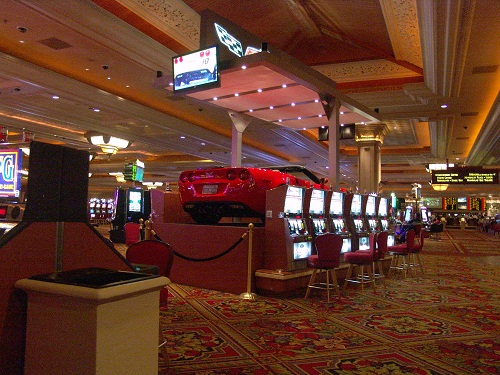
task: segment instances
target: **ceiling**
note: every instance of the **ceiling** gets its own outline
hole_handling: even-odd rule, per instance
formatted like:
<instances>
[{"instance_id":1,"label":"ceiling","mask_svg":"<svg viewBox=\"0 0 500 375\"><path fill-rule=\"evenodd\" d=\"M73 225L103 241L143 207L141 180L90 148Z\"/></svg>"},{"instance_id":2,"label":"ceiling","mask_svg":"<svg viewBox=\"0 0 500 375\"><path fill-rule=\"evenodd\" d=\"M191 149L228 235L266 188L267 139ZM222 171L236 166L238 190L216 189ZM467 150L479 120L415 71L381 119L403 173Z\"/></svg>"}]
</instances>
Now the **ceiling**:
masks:
<instances>
[{"instance_id":1,"label":"ceiling","mask_svg":"<svg viewBox=\"0 0 500 375\"><path fill-rule=\"evenodd\" d=\"M109 196L120 184L107 173L123 171L124 163L137 159L145 162L145 180L167 182L175 189L180 171L199 167L231 164L233 124L227 108L205 96L179 96L156 84L159 71L165 78L171 74L171 57L200 48L200 13L208 8L256 36L332 82L332 90L353 106L341 107L340 123L362 122L361 114L368 114L365 120L386 123L390 131L382 144L382 193L410 194L412 183L421 183L424 196L437 196L429 185L430 175L425 169L426 163L445 162L500 169L500 123L499 119L500 49L496 47L500 30L500 2L493 0L418 1L414 0L274 0L235 1L89 0L2 0L0 7L0 125L9 129L9 143L1 147L21 146L22 129L35 133L35 140L61 144L98 153L90 165L89 193L98 196ZM249 123L242 135L242 165L263 167L271 165L298 164L306 166L320 176L329 176L327 143L318 142L318 125L313 121L292 125L279 123L276 116L255 115L237 106L235 111L245 116ZM357 146L353 140L340 142L339 186L348 188L357 186ZM97 131L131 140L133 145L110 158L88 143L84 135L88 131ZM445 195L500 195L499 185L452 185ZM246 72L249 84L258 77L258 71ZM270 94L266 105L281 96ZM242 103L252 102L248 95ZM300 84L295 91L304 91Z\"/></svg>"}]
</instances>

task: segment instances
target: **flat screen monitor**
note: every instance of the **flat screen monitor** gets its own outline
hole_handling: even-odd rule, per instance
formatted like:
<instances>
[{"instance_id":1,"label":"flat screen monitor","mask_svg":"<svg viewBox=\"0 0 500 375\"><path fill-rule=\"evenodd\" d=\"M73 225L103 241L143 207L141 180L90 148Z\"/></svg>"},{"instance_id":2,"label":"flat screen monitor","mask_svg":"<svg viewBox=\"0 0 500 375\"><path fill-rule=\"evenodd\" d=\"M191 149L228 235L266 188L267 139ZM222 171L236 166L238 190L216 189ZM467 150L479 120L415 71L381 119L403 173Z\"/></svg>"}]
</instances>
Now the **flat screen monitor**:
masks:
<instances>
[{"instance_id":1,"label":"flat screen monitor","mask_svg":"<svg viewBox=\"0 0 500 375\"><path fill-rule=\"evenodd\" d=\"M370 194L367 198L366 213L366 215L371 216L375 216L376 212L376 197L371 195Z\"/></svg>"},{"instance_id":2,"label":"flat screen monitor","mask_svg":"<svg viewBox=\"0 0 500 375\"><path fill-rule=\"evenodd\" d=\"M457 209L460 210L467 210L468 207L467 202L467 198L465 197L460 197L458 198L457 199Z\"/></svg>"},{"instance_id":3,"label":"flat screen monitor","mask_svg":"<svg viewBox=\"0 0 500 375\"><path fill-rule=\"evenodd\" d=\"M409 206L410 207L406 207L404 220L407 222L410 222L408 221L412 220L412 216L413 208Z\"/></svg>"},{"instance_id":4,"label":"flat screen monitor","mask_svg":"<svg viewBox=\"0 0 500 375\"><path fill-rule=\"evenodd\" d=\"M208 47L185 54L176 56L172 58L173 88L174 93L187 93L220 86L219 57L218 45Z\"/></svg>"},{"instance_id":5,"label":"flat screen monitor","mask_svg":"<svg viewBox=\"0 0 500 375\"><path fill-rule=\"evenodd\" d=\"M344 197L343 193L339 192L333 192L330 204L330 214L335 215L342 215L343 213L343 207Z\"/></svg>"},{"instance_id":6,"label":"flat screen monitor","mask_svg":"<svg viewBox=\"0 0 500 375\"><path fill-rule=\"evenodd\" d=\"M142 189L129 189L128 191L127 208L128 212L142 212L143 198L143 193Z\"/></svg>"},{"instance_id":7,"label":"flat screen monitor","mask_svg":"<svg viewBox=\"0 0 500 375\"><path fill-rule=\"evenodd\" d=\"M388 210L387 209L387 202L388 202L387 198L381 198L380 201L378 211L378 216L382 217L386 217L387 215Z\"/></svg>"},{"instance_id":8,"label":"flat screen monitor","mask_svg":"<svg viewBox=\"0 0 500 375\"><path fill-rule=\"evenodd\" d=\"M303 203L303 194L304 190L302 188L294 186L288 186L284 205L284 213L291 215L301 215L303 210L302 211Z\"/></svg>"},{"instance_id":9,"label":"flat screen monitor","mask_svg":"<svg viewBox=\"0 0 500 375\"><path fill-rule=\"evenodd\" d=\"M362 196L359 194L354 194L352 199L351 208L351 214L355 215L359 215L361 214L362 202Z\"/></svg>"},{"instance_id":10,"label":"flat screen monitor","mask_svg":"<svg viewBox=\"0 0 500 375\"><path fill-rule=\"evenodd\" d=\"M310 214L317 215L323 215L324 213L325 193L327 193L323 190L313 189L312 192L310 204Z\"/></svg>"}]
</instances>

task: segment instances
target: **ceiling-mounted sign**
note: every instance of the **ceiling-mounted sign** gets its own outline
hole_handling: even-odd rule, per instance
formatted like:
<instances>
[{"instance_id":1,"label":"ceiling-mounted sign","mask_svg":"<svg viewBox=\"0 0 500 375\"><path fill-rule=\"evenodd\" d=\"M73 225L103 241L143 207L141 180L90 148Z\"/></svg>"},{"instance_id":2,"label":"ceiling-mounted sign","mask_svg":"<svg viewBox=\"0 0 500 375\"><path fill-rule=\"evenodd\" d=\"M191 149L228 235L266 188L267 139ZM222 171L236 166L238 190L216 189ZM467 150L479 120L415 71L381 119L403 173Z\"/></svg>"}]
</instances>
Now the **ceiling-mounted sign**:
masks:
<instances>
[{"instance_id":1,"label":"ceiling-mounted sign","mask_svg":"<svg viewBox=\"0 0 500 375\"><path fill-rule=\"evenodd\" d=\"M468 167L464 168L448 168L447 170L437 171L433 171L432 176L432 184L498 184L498 170L493 170L483 169L480 167Z\"/></svg>"},{"instance_id":2,"label":"ceiling-mounted sign","mask_svg":"<svg viewBox=\"0 0 500 375\"><path fill-rule=\"evenodd\" d=\"M12 150L0 150L0 197L19 197L20 193L21 181L20 174L17 172L21 170L22 164L22 151L18 149Z\"/></svg>"}]
</instances>

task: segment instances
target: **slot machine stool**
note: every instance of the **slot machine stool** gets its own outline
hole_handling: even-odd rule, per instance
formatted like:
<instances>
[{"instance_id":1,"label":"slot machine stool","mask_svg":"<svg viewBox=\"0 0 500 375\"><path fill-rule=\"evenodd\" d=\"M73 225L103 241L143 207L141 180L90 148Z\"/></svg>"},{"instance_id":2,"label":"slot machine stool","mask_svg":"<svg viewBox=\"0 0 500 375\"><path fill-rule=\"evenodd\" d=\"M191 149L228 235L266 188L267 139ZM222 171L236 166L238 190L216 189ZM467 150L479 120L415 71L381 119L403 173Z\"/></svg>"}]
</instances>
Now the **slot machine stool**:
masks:
<instances>
[{"instance_id":1,"label":"slot machine stool","mask_svg":"<svg viewBox=\"0 0 500 375\"><path fill-rule=\"evenodd\" d=\"M354 252L344 253L344 261L349 264L349 265L343 289L346 290L349 283L354 283L361 284L361 289L363 292L365 284L371 284L374 292L376 292L375 278L373 272L373 266L376 248L376 233L371 233L369 237L370 250L359 250ZM353 272L356 268L356 273Z\"/></svg>"},{"instance_id":2,"label":"slot machine stool","mask_svg":"<svg viewBox=\"0 0 500 375\"><path fill-rule=\"evenodd\" d=\"M331 285L336 291L339 299L341 298L340 291L337 280L336 270L340 264L340 256L343 243L343 238L339 235L332 233L326 233L315 237L315 246L317 250L317 254L311 255L308 257L307 264L308 268L314 268L308 285L305 297L307 299L312 288L321 289L325 289L327 292L327 301L330 302L330 295ZM318 269L321 273L324 269L326 272L326 283L316 281ZM332 280L332 285L330 284L330 275Z\"/></svg>"},{"instance_id":3,"label":"slot machine stool","mask_svg":"<svg viewBox=\"0 0 500 375\"><path fill-rule=\"evenodd\" d=\"M406 241L407 242L392 246L388 246L388 251L392 256L391 262L388 275L390 277L394 273L398 271L402 271L405 279L407 274L411 267L410 259L410 255L415 238L415 231L411 228L406 234Z\"/></svg>"}]
</instances>

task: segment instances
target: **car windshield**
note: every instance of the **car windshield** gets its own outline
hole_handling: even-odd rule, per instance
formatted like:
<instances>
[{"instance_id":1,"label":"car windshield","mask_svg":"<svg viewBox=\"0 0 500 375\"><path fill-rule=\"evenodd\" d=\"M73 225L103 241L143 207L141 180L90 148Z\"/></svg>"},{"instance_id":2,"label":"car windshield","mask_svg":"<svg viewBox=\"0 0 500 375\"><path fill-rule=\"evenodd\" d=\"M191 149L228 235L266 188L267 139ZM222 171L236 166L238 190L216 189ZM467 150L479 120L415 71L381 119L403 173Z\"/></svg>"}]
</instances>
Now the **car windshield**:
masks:
<instances>
[{"instance_id":1,"label":"car windshield","mask_svg":"<svg viewBox=\"0 0 500 375\"><path fill-rule=\"evenodd\" d=\"M315 183L320 184L321 180L313 173L307 169L301 166L275 166L273 167L268 167L265 169L271 169L276 170L293 175L294 176L301 179L313 181Z\"/></svg>"}]
</instances>

